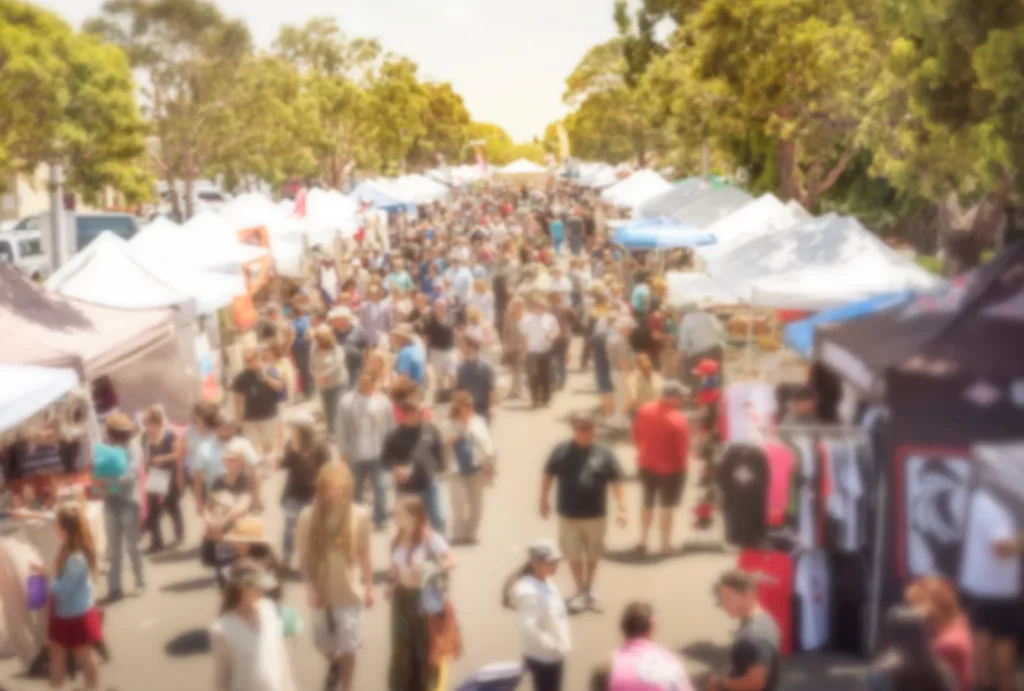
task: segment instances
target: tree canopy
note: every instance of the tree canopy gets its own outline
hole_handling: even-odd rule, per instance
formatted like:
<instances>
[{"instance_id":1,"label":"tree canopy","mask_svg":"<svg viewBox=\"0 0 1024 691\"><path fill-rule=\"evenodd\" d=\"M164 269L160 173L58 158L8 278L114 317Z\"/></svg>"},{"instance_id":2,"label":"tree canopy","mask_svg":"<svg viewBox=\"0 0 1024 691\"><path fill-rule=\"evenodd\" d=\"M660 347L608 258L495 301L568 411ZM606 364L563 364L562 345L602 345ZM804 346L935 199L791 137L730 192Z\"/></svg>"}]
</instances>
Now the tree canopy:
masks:
<instances>
[{"instance_id":1,"label":"tree canopy","mask_svg":"<svg viewBox=\"0 0 1024 691\"><path fill-rule=\"evenodd\" d=\"M118 189L131 201L149 196L152 184L143 161L147 129L137 107L130 66L121 50L74 31L55 15L25 3L11 0L0 4L0 185L13 173L31 173L41 164L63 162L67 167L67 187L92 201L108 186Z\"/></svg>"},{"instance_id":2,"label":"tree canopy","mask_svg":"<svg viewBox=\"0 0 1024 691\"><path fill-rule=\"evenodd\" d=\"M702 143L711 146L713 167L728 175L738 168L746 169L750 187L799 201L813 211L832 209L861 213L890 227L931 204L946 210L952 231L961 230L971 239L974 260L992 239L1007 206L1020 191L1019 162L1024 152L1024 4L1014 0L983 4L962 0L937 3L909 3L893 0L868 3L840 0L643 0L631 17L621 1L613 7L617 34L589 49L566 81L566 102L573 110L562 121L578 157L616 162L671 164L679 175L696 173ZM545 136L549 149L554 145L555 122Z\"/></svg>"}]
</instances>

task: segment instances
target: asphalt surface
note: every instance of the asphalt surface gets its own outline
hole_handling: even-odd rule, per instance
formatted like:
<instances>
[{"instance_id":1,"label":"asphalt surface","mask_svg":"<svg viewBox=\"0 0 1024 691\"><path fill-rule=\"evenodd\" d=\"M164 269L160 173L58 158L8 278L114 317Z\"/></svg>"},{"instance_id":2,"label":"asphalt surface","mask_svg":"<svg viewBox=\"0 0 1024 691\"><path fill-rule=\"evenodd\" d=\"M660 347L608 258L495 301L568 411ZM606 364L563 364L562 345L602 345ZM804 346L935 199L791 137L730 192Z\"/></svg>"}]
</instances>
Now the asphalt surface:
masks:
<instances>
[{"instance_id":1,"label":"asphalt surface","mask_svg":"<svg viewBox=\"0 0 1024 691\"><path fill-rule=\"evenodd\" d=\"M567 387L548 409L532 410L524 402L508 401L501 405L494 426L499 454L499 475L486 495L480 545L455 548L458 560L451 592L462 627L465 651L453 670L456 683L484 664L518 659L518 635L515 615L500 606L500 589L505 579L523 563L524 546L537 537L556 537L555 519L544 521L537 512L542 466L550 449L570 433L565 420L572 411L593 408L596 403L592 374L573 374ZM628 482L629 524L625 528L609 525L609 553L598 572L596 592L605 605L603 614L585 613L572 618L573 650L568 659L566 691L585 691L591 670L608 659L609 652L618 644L617 617L629 601L642 598L653 603L658 613L657 639L682 654L692 677L722 666L733 625L715 605L710 593L715 578L734 563L735 556L722 549L716 532L693 534L689 529L696 492L693 485L687 490L684 509L676 519L677 541L687 546L679 555L663 560L638 560L633 550L639 535L639 485ZM102 688L123 691L197 691L213 688L212 666L205 631L217 614L218 596L211 572L200 565L196 551L201 532L193 503L187 499L187 539L183 550L147 558L147 592L107 608L105 629L113 659L102 668ZM788 691L853 690L864 661L810 655L785 660L783 688ZM381 589L375 605L365 616L365 647L358 658L356 688L360 691L385 691L389 655L388 606ZM284 595L308 622L303 635L288 642L300 690L322 690L326 664L314 648L300 585L295 583ZM45 682L27 679L16 660L0 660L0 685L11 691L46 688ZM265 522L277 542L283 519L278 504L283 478L277 475L267 483ZM373 537L374 566L382 576L387 567L389 535L378 534ZM611 442L629 476L635 475L635 453L625 439ZM558 575L563 594L572 594L571 578L565 568Z\"/></svg>"}]
</instances>

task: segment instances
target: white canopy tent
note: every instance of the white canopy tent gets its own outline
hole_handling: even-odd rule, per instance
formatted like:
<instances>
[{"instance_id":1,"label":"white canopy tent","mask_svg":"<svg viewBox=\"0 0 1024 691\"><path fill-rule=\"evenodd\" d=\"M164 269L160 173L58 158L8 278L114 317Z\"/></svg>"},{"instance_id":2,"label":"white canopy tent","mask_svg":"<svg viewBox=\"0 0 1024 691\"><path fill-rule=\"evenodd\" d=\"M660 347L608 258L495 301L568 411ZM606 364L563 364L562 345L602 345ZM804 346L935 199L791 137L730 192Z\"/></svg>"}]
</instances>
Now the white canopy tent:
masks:
<instances>
[{"instance_id":1,"label":"white canopy tent","mask_svg":"<svg viewBox=\"0 0 1024 691\"><path fill-rule=\"evenodd\" d=\"M196 317L196 301L192 295L169 285L151 273L133 254L128 243L110 231L105 231L52 274L45 283L47 289L85 302L124 309L153 309L171 307L175 308L180 322L190 322Z\"/></svg>"},{"instance_id":2,"label":"white canopy tent","mask_svg":"<svg viewBox=\"0 0 1024 691\"><path fill-rule=\"evenodd\" d=\"M534 162L524 158L521 158L496 171L495 174L500 175L542 175L548 173L546 168Z\"/></svg>"},{"instance_id":3,"label":"white canopy tent","mask_svg":"<svg viewBox=\"0 0 1024 691\"><path fill-rule=\"evenodd\" d=\"M887 246L854 218L830 214L754 237L707 262L708 273L728 290L747 302L754 302L755 290L760 288L764 306L783 307L783 302L808 304L811 295L819 292L827 296L829 302L846 302L873 295L901 290L919 289L934 285L937 279ZM788 293L784 289L787 283L793 288Z\"/></svg>"},{"instance_id":4,"label":"white canopy tent","mask_svg":"<svg viewBox=\"0 0 1024 691\"><path fill-rule=\"evenodd\" d=\"M673 211L668 216L680 220L698 230L705 230L710 226L723 219L728 217L754 200L751 196L742 190L729 186L713 186L705 183L692 201L684 206Z\"/></svg>"},{"instance_id":5,"label":"white canopy tent","mask_svg":"<svg viewBox=\"0 0 1024 691\"><path fill-rule=\"evenodd\" d=\"M176 265L229 273L240 273L245 264L266 256L267 249L241 243L229 224L217 220L217 216L211 213L199 226L178 227L172 224L155 223L145 227L128 242L133 248Z\"/></svg>"},{"instance_id":6,"label":"white canopy tent","mask_svg":"<svg viewBox=\"0 0 1024 691\"><path fill-rule=\"evenodd\" d=\"M6 364L0 364L0 412L0 434L11 430L59 400L78 385L79 380L77 372L72 368Z\"/></svg>"},{"instance_id":7,"label":"white canopy tent","mask_svg":"<svg viewBox=\"0 0 1024 691\"><path fill-rule=\"evenodd\" d=\"M673 212L688 205L698 198L708 187L708 183L700 177L691 177L676 182L668 189L643 202L636 210L636 216L652 218L667 216Z\"/></svg>"},{"instance_id":8,"label":"white canopy tent","mask_svg":"<svg viewBox=\"0 0 1024 691\"><path fill-rule=\"evenodd\" d=\"M651 198L672 188L671 184L666 181L657 173L651 170L644 169L636 172L628 178L609 187L601 193L602 199L620 208L635 208Z\"/></svg>"},{"instance_id":9,"label":"white canopy tent","mask_svg":"<svg viewBox=\"0 0 1024 691\"><path fill-rule=\"evenodd\" d=\"M703 230L716 235L717 243L695 249L697 256L706 262L725 255L729 250L762 235L768 235L779 230L810 219L810 215L795 202L785 204L769 192L709 226Z\"/></svg>"},{"instance_id":10,"label":"white canopy tent","mask_svg":"<svg viewBox=\"0 0 1024 691\"><path fill-rule=\"evenodd\" d=\"M237 231L261 227L265 228L272 237L303 232L301 223L286 210L264 195L256 193L245 193L231 200L218 212L219 216Z\"/></svg>"},{"instance_id":11,"label":"white canopy tent","mask_svg":"<svg viewBox=\"0 0 1024 691\"><path fill-rule=\"evenodd\" d=\"M666 273L665 277L669 304L677 308L686 305L693 304L715 306L734 305L740 303L740 299L715 280L706 274L694 272L680 272L675 271Z\"/></svg>"},{"instance_id":12,"label":"white canopy tent","mask_svg":"<svg viewBox=\"0 0 1024 691\"><path fill-rule=\"evenodd\" d=\"M418 204L429 204L443 199L449 195L449 189L444 185L424 175L413 174L400 177L392 181L394 185L402 195L411 199Z\"/></svg>"}]
</instances>

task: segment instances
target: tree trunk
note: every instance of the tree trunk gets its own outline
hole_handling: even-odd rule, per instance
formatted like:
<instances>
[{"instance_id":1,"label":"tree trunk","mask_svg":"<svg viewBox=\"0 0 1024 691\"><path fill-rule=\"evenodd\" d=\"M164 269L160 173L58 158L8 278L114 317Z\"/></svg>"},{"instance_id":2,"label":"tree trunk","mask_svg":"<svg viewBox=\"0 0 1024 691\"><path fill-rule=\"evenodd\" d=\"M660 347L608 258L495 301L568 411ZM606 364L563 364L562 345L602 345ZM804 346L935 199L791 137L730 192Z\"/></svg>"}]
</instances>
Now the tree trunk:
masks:
<instances>
[{"instance_id":1,"label":"tree trunk","mask_svg":"<svg viewBox=\"0 0 1024 691\"><path fill-rule=\"evenodd\" d=\"M1009 173L999 180L995 188L964 216L950 239L949 254L947 261L947 274L956 275L970 270L981 264L981 255L986 249L993 248L1001 225L1006 222L1006 212L1010 197L1015 187L1015 173Z\"/></svg>"},{"instance_id":2,"label":"tree trunk","mask_svg":"<svg viewBox=\"0 0 1024 691\"><path fill-rule=\"evenodd\" d=\"M801 188L800 173L798 165L798 143L792 139L782 139L778 145L778 168L781 186L780 192L782 201L800 200L801 194Z\"/></svg>"}]
</instances>

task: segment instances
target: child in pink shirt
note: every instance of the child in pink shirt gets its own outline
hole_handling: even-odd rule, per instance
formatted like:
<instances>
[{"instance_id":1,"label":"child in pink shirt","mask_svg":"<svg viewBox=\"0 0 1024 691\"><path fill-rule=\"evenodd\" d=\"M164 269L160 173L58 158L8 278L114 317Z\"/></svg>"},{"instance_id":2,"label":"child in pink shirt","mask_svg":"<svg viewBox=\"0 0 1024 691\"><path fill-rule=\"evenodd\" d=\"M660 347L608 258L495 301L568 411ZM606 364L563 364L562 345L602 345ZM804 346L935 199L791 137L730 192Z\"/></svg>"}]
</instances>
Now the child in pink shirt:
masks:
<instances>
[{"instance_id":1,"label":"child in pink shirt","mask_svg":"<svg viewBox=\"0 0 1024 691\"><path fill-rule=\"evenodd\" d=\"M654 616L652 607L648 603L634 602L626 608L621 621L621 629L626 639L625 643L614 653L608 684L609 691L694 691L680 659L667 649L652 640L654 628Z\"/></svg>"}]
</instances>

